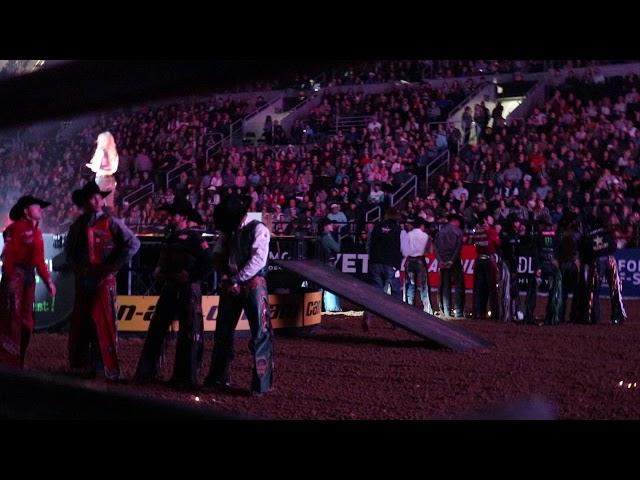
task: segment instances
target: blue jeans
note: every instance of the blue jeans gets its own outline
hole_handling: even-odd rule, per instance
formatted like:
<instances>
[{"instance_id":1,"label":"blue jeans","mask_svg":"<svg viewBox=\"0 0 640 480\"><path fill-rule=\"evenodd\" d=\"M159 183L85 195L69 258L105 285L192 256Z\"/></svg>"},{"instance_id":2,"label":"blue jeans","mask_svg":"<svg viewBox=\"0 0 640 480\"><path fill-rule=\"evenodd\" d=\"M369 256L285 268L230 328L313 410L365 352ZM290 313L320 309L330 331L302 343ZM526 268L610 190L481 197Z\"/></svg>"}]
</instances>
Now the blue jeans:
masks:
<instances>
[{"instance_id":1,"label":"blue jeans","mask_svg":"<svg viewBox=\"0 0 640 480\"><path fill-rule=\"evenodd\" d=\"M262 393L270 391L273 381L273 337L266 279L259 275L242 284L242 292L238 295L232 295L225 292L221 294L214 338L214 345L210 370L204 384L210 386L228 383L230 379L231 363L235 356L234 347L234 333L243 309L250 326L251 337L249 348L253 358L252 373L252 391Z\"/></svg>"},{"instance_id":2,"label":"blue jeans","mask_svg":"<svg viewBox=\"0 0 640 480\"><path fill-rule=\"evenodd\" d=\"M399 270L389 265L371 263L369 266L370 283L382 290L386 292L387 285L390 285L391 289L391 296L402 300L402 291L399 276L396 278L396 274Z\"/></svg>"},{"instance_id":3,"label":"blue jeans","mask_svg":"<svg viewBox=\"0 0 640 480\"><path fill-rule=\"evenodd\" d=\"M406 289L407 303L414 306L415 292L417 288L419 290L424 311L433 315L433 311L430 298L430 291L428 277L427 265L424 257L418 259L411 257L407 258L406 271L406 279L405 283Z\"/></svg>"}]
</instances>

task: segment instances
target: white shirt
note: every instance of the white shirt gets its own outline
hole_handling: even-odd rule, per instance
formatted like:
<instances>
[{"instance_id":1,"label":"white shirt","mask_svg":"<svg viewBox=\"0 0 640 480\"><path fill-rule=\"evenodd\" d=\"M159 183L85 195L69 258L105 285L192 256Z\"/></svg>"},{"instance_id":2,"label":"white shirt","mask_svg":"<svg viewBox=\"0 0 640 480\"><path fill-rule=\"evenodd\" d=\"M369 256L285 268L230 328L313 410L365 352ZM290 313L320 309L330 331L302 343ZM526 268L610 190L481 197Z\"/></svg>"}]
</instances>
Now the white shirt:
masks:
<instances>
[{"instance_id":1,"label":"white shirt","mask_svg":"<svg viewBox=\"0 0 640 480\"><path fill-rule=\"evenodd\" d=\"M99 149L96 152L90 163L86 164L86 166L96 173L96 176L105 176L112 175L117 172L119 161L118 155L116 155L112 158L105 150Z\"/></svg>"},{"instance_id":2,"label":"white shirt","mask_svg":"<svg viewBox=\"0 0 640 480\"><path fill-rule=\"evenodd\" d=\"M252 255L250 259L234 277L240 282L244 282L255 276L260 270L266 266L268 258L270 238L270 233L267 227L262 223L258 223L255 230L254 242L252 246ZM215 251L220 251L225 237L221 237L216 247ZM245 217L240 226L241 229L250 222L249 218Z\"/></svg>"},{"instance_id":3,"label":"white shirt","mask_svg":"<svg viewBox=\"0 0 640 480\"><path fill-rule=\"evenodd\" d=\"M408 249L408 232L404 229L402 229L400 234L401 252L406 252L405 251L407 247ZM404 253L403 254L404 257Z\"/></svg>"},{"instance_id":4,"label":"white shirt","mask_svg":"<svg viewBox=\"0 0 640 480\"><path fill-rule=\"evenodd\" d=\"M404 237L405 241L402 242L403 239L401 235L401 247L402 255L406 257L416 257L424 255L429 239L429 235L421 230L420 228L415 228L407 233L406 237Z\"/></svg>"}]
</instances>

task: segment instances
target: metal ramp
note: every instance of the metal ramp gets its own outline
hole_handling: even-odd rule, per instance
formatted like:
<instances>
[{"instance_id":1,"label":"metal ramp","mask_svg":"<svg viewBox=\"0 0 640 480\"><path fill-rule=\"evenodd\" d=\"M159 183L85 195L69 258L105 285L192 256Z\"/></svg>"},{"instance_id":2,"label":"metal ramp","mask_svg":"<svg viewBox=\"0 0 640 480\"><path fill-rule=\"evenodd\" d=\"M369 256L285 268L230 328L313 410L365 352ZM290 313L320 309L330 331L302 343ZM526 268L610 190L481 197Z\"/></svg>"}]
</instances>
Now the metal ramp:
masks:
<instances>
[{"instance_id":1,"label":"metal ramp","mask_svg":"<svg viewBox=\"0 0 640 480\"><path fill-rule=\"evenodd\" d=\"M467 332L459 327L422 311L384 293L373 286L315 260L272 260L276 265L303 277L343 297L388 321L423 338L456 351L466 351L471 349L493 347L493 343Z\"/></svg>"}]
</instances>

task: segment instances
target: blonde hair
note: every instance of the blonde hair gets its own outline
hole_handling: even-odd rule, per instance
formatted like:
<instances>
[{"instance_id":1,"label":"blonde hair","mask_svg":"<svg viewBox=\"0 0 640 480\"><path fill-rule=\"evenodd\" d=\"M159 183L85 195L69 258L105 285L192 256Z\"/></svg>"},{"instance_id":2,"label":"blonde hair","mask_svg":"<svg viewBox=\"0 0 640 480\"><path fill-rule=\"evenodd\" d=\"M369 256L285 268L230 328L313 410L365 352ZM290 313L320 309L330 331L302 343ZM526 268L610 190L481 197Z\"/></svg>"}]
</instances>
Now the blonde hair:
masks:
<instances>
[{"instance_id":1,"label":"blonde hair","mask_svg":"<svg viewBox=\"0 0 640 480\"><path fill-rule=\"evenodd\" d=\"M100 149L105 150L110 157L116 157L118 156L116 148L115 140L112 134L108 131L100 133L97 138L96 142L97 146L97 150Z\"/></svg>"},{"instance_id":2,"label":"blonde hair","mask_svg":"<svg viewBox=\"0 0 640 480\"><path fill-rule=\"evenodd\" d=\"M96 141L97 147L90 163L93 167L93 171L97 171L102 163L103 156L106 154L109 159L110 164L116 165L116 170L119 162L119 159L114 138L112 134L108 131L99 134Z\"/></svg>"}]
</instances>

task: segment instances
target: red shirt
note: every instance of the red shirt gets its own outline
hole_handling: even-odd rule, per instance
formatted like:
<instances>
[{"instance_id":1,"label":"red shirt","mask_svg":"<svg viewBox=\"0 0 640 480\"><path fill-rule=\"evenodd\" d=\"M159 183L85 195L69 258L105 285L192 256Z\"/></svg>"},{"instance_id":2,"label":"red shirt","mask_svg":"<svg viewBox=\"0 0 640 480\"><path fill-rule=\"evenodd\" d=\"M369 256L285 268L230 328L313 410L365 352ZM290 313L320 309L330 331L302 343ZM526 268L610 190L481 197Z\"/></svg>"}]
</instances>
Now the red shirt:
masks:
<instances>
[{"instance_id":1,"label":"red shirt","mask_svg":"<svg viewBox=\"0 0 640 480\"><path fill-rule=\"evenodd\" d=\"M501 243L499 236L495 228L491 227L482 227L474 234L473 241L476 247L477 254L481 255L483 254L488 255L495 254Z\"/></svg>"},{"instance_id":2,"label":"red shirt","mask_svg":"<svg viewBox=\"0 0 640 480\"><path fill-rule=\"evenodd\" d=\"M542 167L545 163L546 161L544 156L540 154L531 154L530 157L530 165L533 172L536 173L540 172L540 171Z\"/></svg>"},{"instance_id":3,"label":"red shirt","mask_svg":"<svg viewBox=\"0 0 640 480\"><path fill-rule=\"evenodd\" d=\"M6 228L3 234L4 238L3 263L3 275L7 275L10 279L15 274L16 266L21 265L35 267L42 280L46 283L50 280L50 274L45 263L44 252L44 244L41 230L30 221L25 219L22 219L13 223Z\"/></svg>"}]
</instances>

